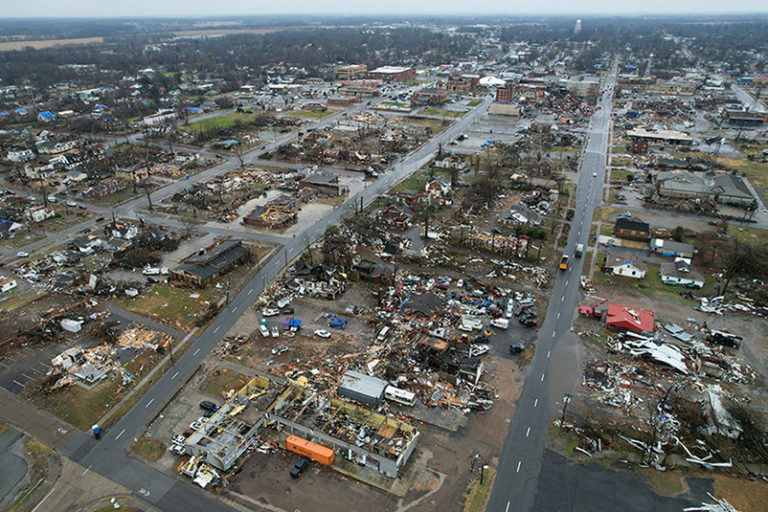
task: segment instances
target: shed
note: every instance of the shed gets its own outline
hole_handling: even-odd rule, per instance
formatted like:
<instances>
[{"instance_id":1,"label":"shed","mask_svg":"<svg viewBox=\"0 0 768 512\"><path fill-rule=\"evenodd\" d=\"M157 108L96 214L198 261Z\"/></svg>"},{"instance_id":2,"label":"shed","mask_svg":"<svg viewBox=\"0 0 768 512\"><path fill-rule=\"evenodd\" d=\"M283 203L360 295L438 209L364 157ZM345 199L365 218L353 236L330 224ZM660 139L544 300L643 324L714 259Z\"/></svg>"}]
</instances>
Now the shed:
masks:
<instances>
[{"instance_id":1,"label":"shed","mask_svg":"<svg viewBox=\"0 0 768 512\"><path fill-rule=\"evenodd\" d=\"M347 371L343 376L337 390L338 395L348 399L360 402L372 406L378 406L383 397L384 391L388 384L386 381L373 377L365 375L355 371Z\"/></svg>"}]
</instances>

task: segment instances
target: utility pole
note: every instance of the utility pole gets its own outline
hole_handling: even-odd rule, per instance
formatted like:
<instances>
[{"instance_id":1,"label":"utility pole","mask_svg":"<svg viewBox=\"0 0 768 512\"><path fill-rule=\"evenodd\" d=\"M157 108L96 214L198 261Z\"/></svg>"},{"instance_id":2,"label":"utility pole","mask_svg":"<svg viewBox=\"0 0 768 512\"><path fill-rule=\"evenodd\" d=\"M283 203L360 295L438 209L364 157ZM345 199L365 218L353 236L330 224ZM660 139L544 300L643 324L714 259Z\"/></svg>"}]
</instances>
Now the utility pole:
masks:
<instances>
[{"instance_id":1,"label":"utility pole","mask_svg":"<svg viewBox=\"0 0 768 512\"><path fill-rule=\"evenodd\" d=\"M571 400L571 395L567 392L564 396L563 401L563 406L560 426L561 432L563 431L563 427L564 425L567 406Z\"/></svg>"},{"instance_id":2,"label":"utility pole","mask_svg":"<svg viewBox=\"0 0 768 512\"><path fill-rule=\"evenodd\" d=\"M168 345L169 351L169 355L172 366L173 364L174 366L175 362L173 351L173 339L171 338Z\"/></svg>"}]
</instances>

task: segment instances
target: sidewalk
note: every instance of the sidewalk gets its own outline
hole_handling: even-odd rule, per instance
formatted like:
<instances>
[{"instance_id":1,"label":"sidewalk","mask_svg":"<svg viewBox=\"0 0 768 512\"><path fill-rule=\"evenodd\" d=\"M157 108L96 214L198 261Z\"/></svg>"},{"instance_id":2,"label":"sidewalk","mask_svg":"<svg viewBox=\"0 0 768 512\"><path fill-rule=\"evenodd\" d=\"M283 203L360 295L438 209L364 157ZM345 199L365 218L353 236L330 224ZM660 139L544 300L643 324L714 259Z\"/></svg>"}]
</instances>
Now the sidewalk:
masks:
<instances>
[{"instance_id":1,"label":"sidewalk","mask_svg":"<svg viewBox=\"0 0 768 512\"><path fill-rule=\"evenodd\" d=\"M76 437L82 436L84 440L87 436L49 413L39 409L33 405L20 399L14 394L0 387L0 401L3 405L0 409L0 418L13 425L39 442L51 448L59 450L67 441Z\"/></svg>"}]
</instances>

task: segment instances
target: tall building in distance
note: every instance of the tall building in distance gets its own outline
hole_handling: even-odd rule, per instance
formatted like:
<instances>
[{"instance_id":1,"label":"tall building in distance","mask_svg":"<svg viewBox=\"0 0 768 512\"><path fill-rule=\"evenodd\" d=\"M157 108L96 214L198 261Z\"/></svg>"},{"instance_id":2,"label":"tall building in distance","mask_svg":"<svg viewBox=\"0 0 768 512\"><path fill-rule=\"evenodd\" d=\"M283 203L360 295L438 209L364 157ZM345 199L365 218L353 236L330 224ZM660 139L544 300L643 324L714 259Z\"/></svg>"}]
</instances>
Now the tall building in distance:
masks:
<instances>
[{"instance_id":1,"label":"tall building in distance","mask_svg":"<svg viewBox=\"0 0 768 512\"><path fill-rule=\"evenodd\" d=\"M577 19L577 20L574 27L574 34L576 34L576 35L580 33L582 29L582 23L581 19Z\"/></svg>"}]
</instances>

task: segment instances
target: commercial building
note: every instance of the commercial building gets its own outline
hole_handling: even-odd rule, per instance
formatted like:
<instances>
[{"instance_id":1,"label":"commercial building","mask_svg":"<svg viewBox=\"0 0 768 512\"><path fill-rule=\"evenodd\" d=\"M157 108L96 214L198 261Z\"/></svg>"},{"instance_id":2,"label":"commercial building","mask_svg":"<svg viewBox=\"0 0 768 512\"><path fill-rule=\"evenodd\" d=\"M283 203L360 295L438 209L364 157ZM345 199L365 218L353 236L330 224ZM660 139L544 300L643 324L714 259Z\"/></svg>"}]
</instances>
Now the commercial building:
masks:
<instances>
[{"instance_id":1,"label":"commercial building","mask_svg":"<svg viewBox=\"0 0 768 512\"><path fill-rule=\"evenodd\" d=\"M169 276L171 282L196 286L205 286L210 279L226 272L236 265L244 261L249 257L249 253L242 245L242 240L230 239L218 242L204 249L198 251L192 255L184 259L180 265L170 271Z\"/></svg>"},{"instance_id":2,"label":"commercial building","mask_svg":"<svg viewBox=\"0 0 768 512\"><path fill-rule=\"evenodd\" d=\"M415 73L413 69L409 67L387 66L382 66L367 73L367 78L378 79L389 82L390 81L398 81L410 79L415 77Z\"/></svg>"},{"instance_id":3,"label":"commercial building","mask_svg":"<svg viewBox=\"0 0 768 512\"><path fill-rule=\"evenodd\" d=\"M365 78L368 71L367 65L363 64L351 64L349 65L342 65L336 66L335 70L336 78L340 80L355 80Z\"/></svg>"},{"instance_id":4,"label":"commercial building","mask_svg":"<svg viewBox=\"0 0 768 512\"><path fill-rule=\"evenodd\" d=\"M412 103L420 105L436 105L445 103L447 100L447 93L446 91L433 88L423 88L413 94L411 99Z\"/></svg>"},{"instance_id":5,"label":"commercial building","mask_svg":"<svg viewBox=\"0 0 768 512\"><path fill-rule=\"evenodd\" d=\"M693 139L690 135L684 132L671 130L651 130L641 127L627 131L627 138L631 141L646 141L650 143L676 145L692 145Z\"/></svg>"}]
</instances>

